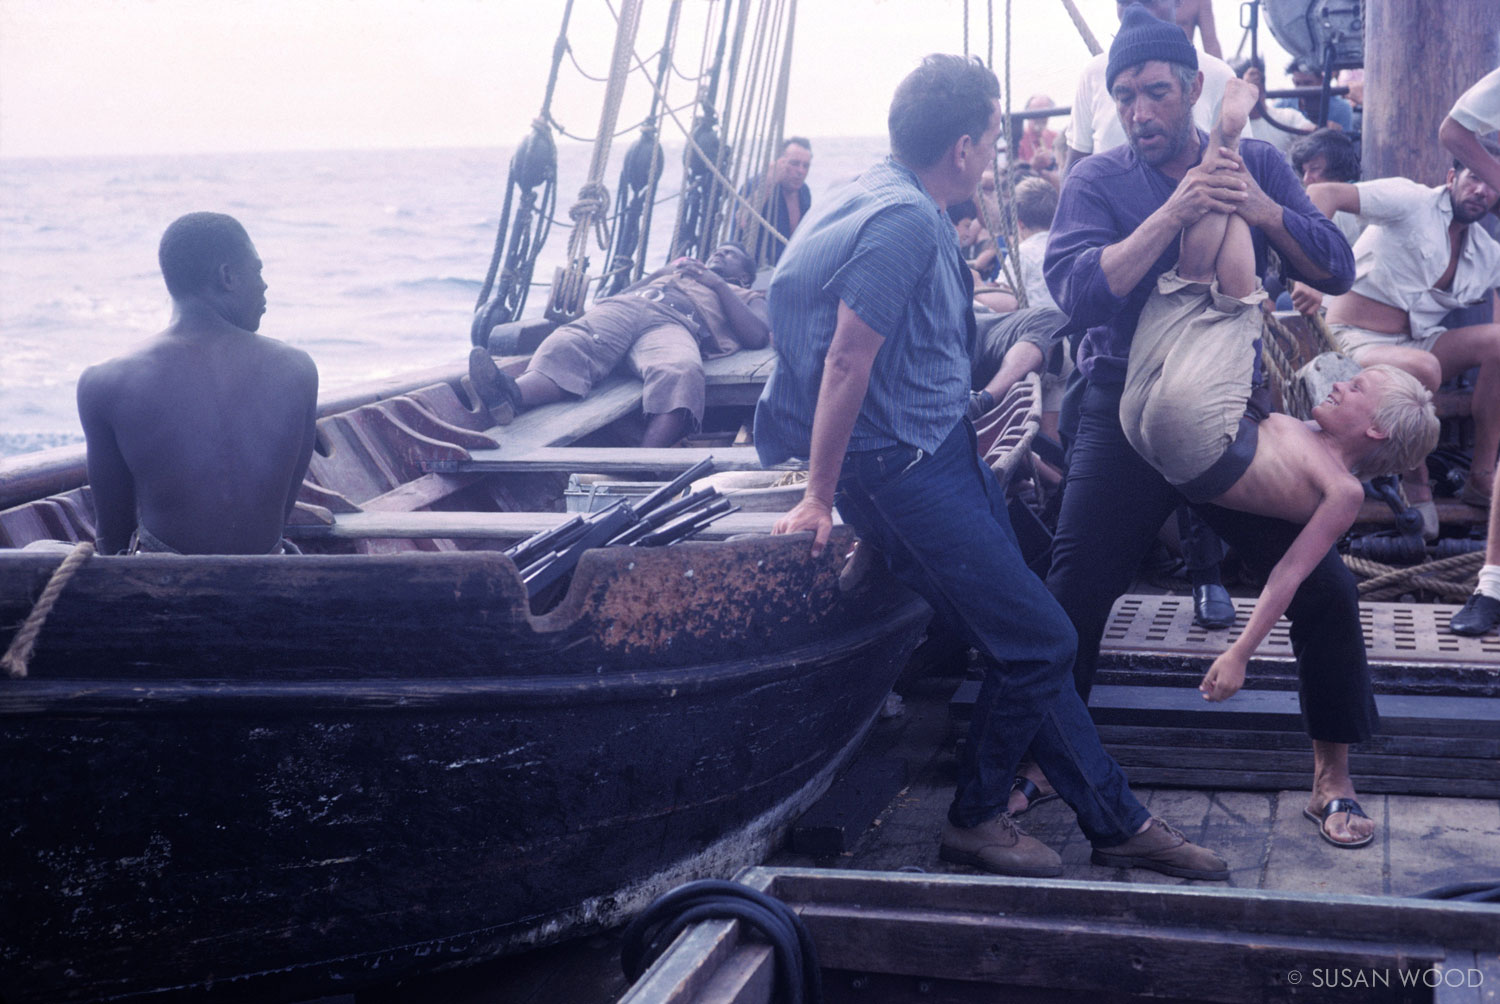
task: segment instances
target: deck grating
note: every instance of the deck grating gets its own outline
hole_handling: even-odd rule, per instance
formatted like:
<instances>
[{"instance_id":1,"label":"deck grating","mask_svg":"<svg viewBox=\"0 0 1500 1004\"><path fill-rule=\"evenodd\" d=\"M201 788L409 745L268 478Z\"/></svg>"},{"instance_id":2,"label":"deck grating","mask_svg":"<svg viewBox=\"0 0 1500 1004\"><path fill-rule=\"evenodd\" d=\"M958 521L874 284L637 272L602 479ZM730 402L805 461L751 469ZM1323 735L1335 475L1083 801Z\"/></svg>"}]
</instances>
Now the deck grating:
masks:
<instances>
[{"instance_id":1,"label":"deck grating","mask_svg":"<svg viewBox=\"0 0 1500 1004\"><path fill-rule=\"evenodd\" d=\"M1500 635L1492 634L1476 638L1453 635L1447 626L1458 605L1367 602L1361 604L1361 618L1370 664L1444 664L1491 667L1500 674ZM1213 657L1224 650L1242 632L1255 602L1251 599L1236 599L1236 623L1226 631L1208 631L1194 624L1192 599L1185 596L1128 594L1117 602L1103 632L1102 649L1110 655ZM1282 618L1256 652L1259 659L1293 661L1288 622Z\"/></svg>"}]
</instances>

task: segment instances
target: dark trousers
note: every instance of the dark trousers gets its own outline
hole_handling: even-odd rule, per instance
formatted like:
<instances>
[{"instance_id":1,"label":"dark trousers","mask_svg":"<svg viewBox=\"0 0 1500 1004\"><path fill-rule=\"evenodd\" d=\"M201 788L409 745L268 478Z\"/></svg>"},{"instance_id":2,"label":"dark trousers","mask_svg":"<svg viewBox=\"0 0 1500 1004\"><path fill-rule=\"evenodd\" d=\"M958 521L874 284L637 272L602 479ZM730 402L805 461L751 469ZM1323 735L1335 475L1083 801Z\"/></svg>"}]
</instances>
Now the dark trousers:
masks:
<instances>
[{"instance_id":1,"label":"dark trousers","mask_svg":"<svg viewBox=\"0 0 1500 1004\"><path fill-rule=\"evenodd\" d=\"M1117 763L1105 751L1081 697L1068 683L1075 635L1059 605L1025 564L1008 516L1003 493L991 470L978 457L972 425L962 420L932 455L904 445L850 453L843 464L836 501L841 515L864 540L877 547L895 576L924 597L947 622L960 626L986 659L987 669L974 710L949 820L958 827L975 827L1003 813L1018 764L1028 746L1059 794L1075 811L1082 830L1095 846L1111 846L1127 840L1148 818Z\"/></svg>"},{"instance_id":2,"label":"dark trousers","mask_svg":"<svg viewBox=\"0 0 1500 1004\"><path fill-rule=\"evenodd\" d=\"M1114 601L1126 590L1161 525L1186 500L1133 450L1121 429L1119 415L1120 387L1089 384L1083 392L1047 585L1071 619L1079 637L1073 675L1080 694L1087 698L1097 668L1100 640ZM1378 721L1364 647L1355 579L1332 548L1297 591L1287 611L1300 680L1299 695L1305 726L1312 739L1349 744L1369 738ZM1208 505L1193 507L1257 575L1266 576L1302 528L1289 522Z\"/></svg>"}]
</instances>

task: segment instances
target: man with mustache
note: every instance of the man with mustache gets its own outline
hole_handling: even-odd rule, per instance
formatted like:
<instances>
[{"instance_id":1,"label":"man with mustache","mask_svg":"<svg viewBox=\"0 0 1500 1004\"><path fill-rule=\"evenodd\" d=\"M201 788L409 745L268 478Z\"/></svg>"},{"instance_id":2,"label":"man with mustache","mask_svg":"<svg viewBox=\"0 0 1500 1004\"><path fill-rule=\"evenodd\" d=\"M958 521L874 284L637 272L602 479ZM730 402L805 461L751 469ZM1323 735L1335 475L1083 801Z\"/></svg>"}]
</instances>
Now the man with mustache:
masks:
<instances>
[{"instance_id":1,"label":"man with mustache","mask_svg":"<svg viewBox=\"0 0 1500 1004\"><path fill-rule=\"evenodd\" d=\"M1087 694L1096 670L1100 639L1115 599L1125 591L1162 522L1186 497L1132 448L1121 425L1120 406L1131 348L1142 309L1163 275L1177 265L1182 232L1209 213L1235 214L1249 227L1255 275L1264 276L1273 246L1289 275L1333 295L1347 290L1353 279L1353 254L1338 228L1312 205L1282 156L1270 145L1249 139L1203 163L1208 137L1193 126L1193 109L1202 91L1196 53L1177 28L1132 5L1110 50L1106 81L1130 144L1080 161L1064 185L1044 265L1049 286L1075 325L1088 328L1077 353L1086 382L1047 584L1079 631L1074 683ZM1309 572L1287 609L1298 666L1305 723L1314 744L1315 774L1308 810L1319 818L1324 837L1345 847L1369 844L1374 824L1360 811L1348 769L1348 746L1372 735L1376 714L1359 619L1357 583L1331 547ZM1269 574L1302 529L1291 522L1205 504L1194 507L1258 574Z\"/></svg>"},{"instance_id":2,"label":"man with mustache","mask_svg":"<svg viewBox=\"0 0 1500 1004\"><path fill-rule=\"evenodd\" d=\"M1330 217L1337 210L1356 214L1367 227L1355 245L1356 277L1352 290L1328 303L1327 319L1343 350L1361 365L1391 364L1414 374L1432 391L1443 381L1476 366L1480 367L1471 402L1476 437L1469 476L1459 498L1476 507L1489 508L1500 443L1500 323L1445 329L1441 321L1453 309L1483 303L1500 282L1500 245L1475 223L1500 203L1500 189L1456 159L1442 186L1427 187L1405 178L1387 178L1353 184L1316 184L1307 189L1311 200ZM1409 500L1416 504L1431 498L1425 467L1420 465L1403 478ZM1492 155L1499 148L1485 140Z\"/></svg>"}]
</instances>

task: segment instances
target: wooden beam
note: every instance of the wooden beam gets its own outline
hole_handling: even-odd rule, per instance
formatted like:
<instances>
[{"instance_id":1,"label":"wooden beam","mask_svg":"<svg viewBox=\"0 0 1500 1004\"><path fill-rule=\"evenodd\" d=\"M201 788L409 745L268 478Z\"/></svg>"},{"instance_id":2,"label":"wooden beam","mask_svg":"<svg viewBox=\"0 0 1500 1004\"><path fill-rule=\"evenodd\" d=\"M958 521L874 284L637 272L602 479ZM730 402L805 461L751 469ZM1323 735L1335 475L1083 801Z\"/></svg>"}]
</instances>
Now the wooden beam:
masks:
<instances>
[{"instance_id":1,"label":"wooden beam","mask_svg":"<svg viewBox=\"0 0 1500 1004\"><path fill-rule=\"evenodd\" d=\"M1404 177L1426 185L1441 185L1453 160L1437 142L1437 129L1458 97L1500 62L1500 32L1496 31L1495 0L1448 0L1437 6L1401 0L1369 0L1365 7L1365 66L1380 68L1367 76L1362 135L1362 161L1364 178Z\"/></svg>"},{"instance_id":2,"label":"wooden beam","mask_svg":"<svg viewBox=\"0 0 1500 1004\"><path fill-rule=\"evenodd\" d=\"M287 526L287 534L294 539L321 539L354 540L385 537L394 538L477 539L516 541L553 527L579 514L575 513L492 513L436 511L398 512L366 511L336 515L333 525ZM769 534L781 513L740 512L725 516L692 539L719 540L742 533Z\"/></svg>"},{"instance_id":3,"label":"wooden beam","mask_svg":"<svg viewBox=\"0 0 1500 1004\"><path fill-rule=\"evenodd\" d=\"M465 472L542 471L634 475L660 473L676 475L706 459L713 458L715 471L762 470L754 447L688 448L565 447L540 447L524 453L513 453L506 450L471 451L471 460L458 462L457 469Z\"/></svg>"}]
</instances>

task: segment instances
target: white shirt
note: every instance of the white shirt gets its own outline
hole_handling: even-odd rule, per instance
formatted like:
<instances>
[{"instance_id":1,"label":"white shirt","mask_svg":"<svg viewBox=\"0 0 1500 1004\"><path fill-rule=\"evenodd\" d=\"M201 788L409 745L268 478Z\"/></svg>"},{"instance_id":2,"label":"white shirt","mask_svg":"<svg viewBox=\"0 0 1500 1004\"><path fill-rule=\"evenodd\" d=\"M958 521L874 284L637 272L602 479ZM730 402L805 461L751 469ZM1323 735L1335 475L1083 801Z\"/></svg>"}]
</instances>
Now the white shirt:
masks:
<instances>
[{"instance_id":1,"label":"white shirt","mask_svg":"<svg viewBox=\"0 0 1500 1004\"><path fill-rule=\"evenodd\" d=\"M1460 97L1449 114L1459 124L1480 135L1500 128L1500 67L1483 77Z\"/></svg>"},{"instance_id":2,"label":"white shirt","mask_svg":"<svg viewBox=\"0 0 1500 1004\"><path fill-rule=\"evenodd\" d=\"M1108 56L1107 50L1092 58L1082 72L1072 107L1067 133L1068 146L1079 152L1089 154L1104 152L1126 143L1128 138L1113 99L1105 85ZM1202 91L1192 110L1195 126L1209 133L1217 119L1227 81L1236 75L1224 60L1198 51L1199 68L1204 76Z\"/></svg>"},{"instance_id":3,"label":"white shirt","mask_svg":"<svg viewBox=\"0 0 1500 1004\"><path fill-rule=\"evenodd\" d=\"M1394 177L1358 183L1360 218L1367 228L1354 245L1356 276L1352 291L1407 312L1413 338L1420 339L1441 330L1441 319L1452 309L1481 303L1493 287L1500 284L1500 245L1477 225L1468 226L1450 289L1443 291L1433 288L1450 262L1448 227L1454 215L1447 187L1426 187L1404 178Z\"/></svg>"},{"instance_id":4,"label":"white shirt","mask_svg":"<svg viewBox=\"0 0 1500 1004\"><path fill-rule=\"evenodd\" d=\"M1267 142L1274 146L1285 155L1292 143L1299 139L1300 135L1280 129L1263 118L1249 118L1246 136ZM1298 110L1287 108L1275 108L1267 106L1265 110L1266 116L1288 126L1309 132L1317 127Z\"/></svg>"},{"instance_id":5,"label":"white shirt","mask_svg":"<svg viewBox=\"0 0 1500 1004\"><path fill-rule=\"evenodd\" d=\"M1048 307L1052 309L1059 309L1046 284L1043 272L1043 262L1050 231L1044 231L1031 235L1019 244L1017 251L1021 274L1021 280L1029 307Z\"/></svg>"}]
</instances>

